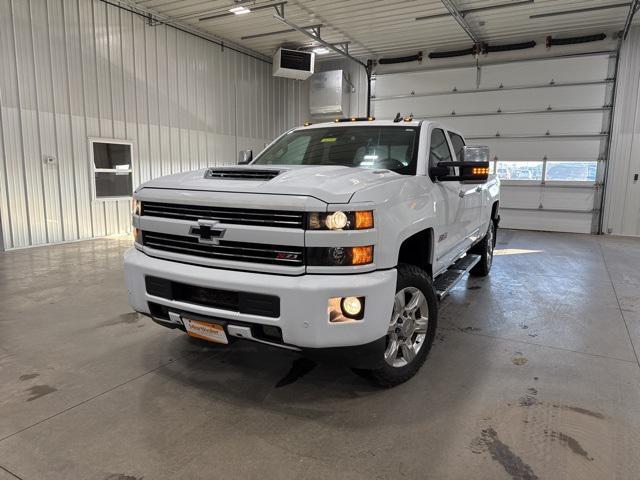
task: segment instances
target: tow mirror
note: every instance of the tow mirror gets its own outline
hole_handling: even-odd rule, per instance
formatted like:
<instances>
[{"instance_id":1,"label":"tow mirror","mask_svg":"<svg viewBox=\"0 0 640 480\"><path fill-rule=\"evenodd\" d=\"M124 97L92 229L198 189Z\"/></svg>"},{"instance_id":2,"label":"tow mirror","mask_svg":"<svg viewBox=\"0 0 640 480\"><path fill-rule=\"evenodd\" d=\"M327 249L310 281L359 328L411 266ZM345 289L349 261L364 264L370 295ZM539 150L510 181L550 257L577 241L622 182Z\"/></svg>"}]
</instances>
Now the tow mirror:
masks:
<instances>
[{"instance_id":1,"label":"tow mirror","mask_svg":"<svg viewBox=\"0 0 640 480\"><path fill-rule=\"evenodd\" d=\"M430 175L438 181L459 181L465 183L483 183L488 179L489 171L489 156L490 154L488 146L465 146L463 150L463 157L462 161L454 162L440 162L434 167L430 168ZM460 171L459 176L448 175L450 167L458 167Z\"/></svg>"},{"instance_id":2,"label":"tow mirror","mask_svg":"<svg viewBox=\"0 0 640 480\"><path fill-rule=\"evenodd\" d=\"M238 155L238 165L245 165L250 163L253 159L253 154L252 150L248 149L250 150L241 150Z\"/></svg>"}]
</instances>

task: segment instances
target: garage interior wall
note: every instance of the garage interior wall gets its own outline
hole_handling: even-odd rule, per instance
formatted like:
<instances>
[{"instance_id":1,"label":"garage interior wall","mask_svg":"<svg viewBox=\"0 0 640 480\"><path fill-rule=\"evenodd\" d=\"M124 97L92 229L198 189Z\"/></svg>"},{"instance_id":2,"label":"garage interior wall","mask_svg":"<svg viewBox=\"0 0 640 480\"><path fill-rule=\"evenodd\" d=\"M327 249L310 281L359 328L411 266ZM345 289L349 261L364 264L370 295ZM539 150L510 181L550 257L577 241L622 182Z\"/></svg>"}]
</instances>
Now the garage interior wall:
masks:
<instances>
[{"instance_id":1,"label":"garage interior wall","mask_svg":"<svg viewBox=\"0 0 640 480\"><path fill-rule=\"evenodd\" d=\"M640 236L640 28L634 27L629 34L621 49L614 117L610 155L613 160L610 164L605 199L604 232L622 235Z\"/></svg>"},{"instance_id":2,"label":"garage interior wall","mask_svg":"<svg viewBox=\"0 0 640 480\"><path fill-rule=\"evenodd\" d=\"M61 242L126 232L130 229L130 200L92 200L92 170L89 158L89 137L124 139L133 142L133 169L134 187L148 179L185 170L235 163L238 149L253 148L258 150L288 127L302 123L308 112L308 97L301 82L271 77L271 64L164 25L150 26L145 18L97 0L0 0L0 139L0 217L5 249ZM44 163L44 156L55 157L52 163Z\"/></svg>"}]
</instances>

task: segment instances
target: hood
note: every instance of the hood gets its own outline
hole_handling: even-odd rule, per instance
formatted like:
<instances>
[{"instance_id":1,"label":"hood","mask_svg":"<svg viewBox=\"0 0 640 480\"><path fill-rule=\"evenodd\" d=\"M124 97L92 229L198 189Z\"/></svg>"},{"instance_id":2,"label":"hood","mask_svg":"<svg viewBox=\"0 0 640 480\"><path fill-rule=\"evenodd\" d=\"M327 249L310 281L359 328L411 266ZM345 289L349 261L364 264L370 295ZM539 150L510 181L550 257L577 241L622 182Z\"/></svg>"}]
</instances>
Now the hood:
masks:
<instances>
[{"instance_id":1,"label":"hood","mask_svg":"<svg viewBox=\"0 0 640 480\"><path fill-rule=\"evenodd\" d=\"M355 192L380 184L401 179L401 175L391 171L337 166L236 166L232 167L217 167L161 177L145 183L139 188L152 188L244 193L312 196L327 203L348 203Z\"/></svg>"}]
</instances>

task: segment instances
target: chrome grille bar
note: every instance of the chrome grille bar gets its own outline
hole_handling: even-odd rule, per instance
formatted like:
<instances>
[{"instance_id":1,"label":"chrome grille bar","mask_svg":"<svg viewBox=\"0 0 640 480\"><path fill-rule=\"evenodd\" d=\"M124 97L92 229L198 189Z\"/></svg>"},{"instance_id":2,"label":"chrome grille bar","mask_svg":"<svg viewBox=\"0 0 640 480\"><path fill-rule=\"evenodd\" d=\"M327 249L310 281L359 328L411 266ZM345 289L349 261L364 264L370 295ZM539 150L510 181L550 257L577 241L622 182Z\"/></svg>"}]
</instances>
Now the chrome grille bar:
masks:
<instances>
[{"instance_id":1,"label":"chrome grille bar","mask_svg":"<svg viewBox=\"0 0 640 480\"><path fill-rule=\"evenodd\" d=\"M296 212L250 209L242 209L176 204L149 202L142 202L142 215L193 221L200 219L217 220L224 223L233 224L287 228L303 228L304 218L304 212Z\"/></svg>"},{"instance_id":2,"label":"chrome grille bar","mask_svg":"<svg viewBox=\"0 0 640 480\"><path fill-rule=\"evenodd\" d=\"M173 235L155 232L143 232L143 245L154 249L202 257L257 263L264 263L280 265L299 266L303 265L304 259L304 252L302 247L259 244L227 241L221 240L219 245L199 243L198 239L194 237Z\"/></svg>"}]
</instances>

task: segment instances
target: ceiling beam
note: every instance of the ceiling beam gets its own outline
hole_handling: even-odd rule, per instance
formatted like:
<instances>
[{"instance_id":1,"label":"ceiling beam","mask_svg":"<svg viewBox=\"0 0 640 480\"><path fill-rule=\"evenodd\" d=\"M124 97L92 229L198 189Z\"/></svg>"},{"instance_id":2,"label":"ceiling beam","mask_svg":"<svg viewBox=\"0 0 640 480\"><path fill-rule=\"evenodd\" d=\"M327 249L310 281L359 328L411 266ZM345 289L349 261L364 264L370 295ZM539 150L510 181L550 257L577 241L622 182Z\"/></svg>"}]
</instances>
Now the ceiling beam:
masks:
<instances>
[{"instance_id":1,"label":"ceiling beam","mask_svg":"<svg viewBox=\"0 0 640 480\"><path fill-rule=\"evenodd\" d=\"M479 36L468 23L465 19L464 15L455 5L452 0L441 0L442 3L449 12L454 19L471 39L475 44L480 44L481 40Z\"/></svg>"},{"instance_id":2,"label":"ceiling beam","mask_svg":"<svg viewBox=\"0 0 640 480\"><path fill-rule=\"evenodd\" d=\"M470 14L486 11L519 6L530 4L534 3L535 0L520 0L507 3L491 5L487 6L479 7L474 7L466 9L460 11L463 17L465 17ZM450 13L445 13L431 15L428 15L415 18L416 21L429 20L439 18L449 17Z\"/></svg>"},{"instance_id":3,"label":"ceiling beam","mask_svg":"<svg viewBox=\"0 0 640 480\"><path fill-rule=\"evenodd\" d=\"M640 0L634 0L631 5L627 17L623 31L622 39L626 39L628 35L634 17L640 8Z\"/></svg>"},{"instance_id":4,"label":"ceiling beam","mask_svg":"<svg viewBox=\"0 0 640 480\"><path fill-rule=\"evenodd\" d=\"M241 40L245 40L265 37L270 36L283 34L295 32L296 30L292 28L281 30L261 33L244 36L241 37ZM302 28L307 29L319 28L322 27L322 24L315 25L311 25L302 27Z\"/></svg>"},{"instance_id":5,"label":"ceiling beam","mask_svg":"<svg viewBox=\"0 0 640 480\"><path fill-rule=\"evenodd\" d=\"M613 4L607 5L602 5L591 7L582 8L570 10L555 11L547 13L538 14L530 15L529 18L533 19L551 17L555 16L568 15L582 13L586 13L595 11L611 9L620 8L625 8L631 5L629 1L624 3Z\"/></svg>"}]
</instances>

